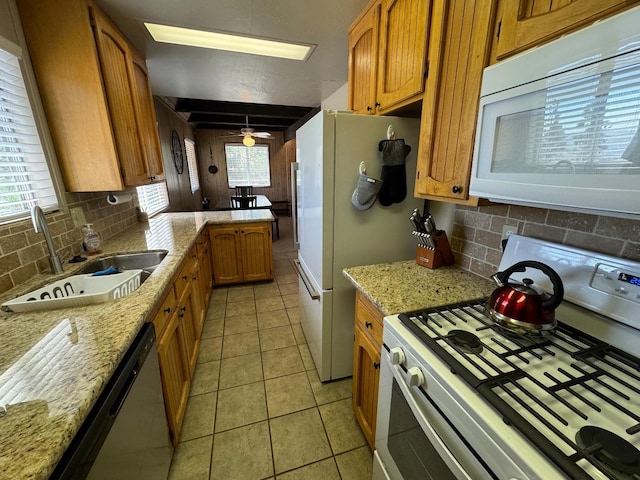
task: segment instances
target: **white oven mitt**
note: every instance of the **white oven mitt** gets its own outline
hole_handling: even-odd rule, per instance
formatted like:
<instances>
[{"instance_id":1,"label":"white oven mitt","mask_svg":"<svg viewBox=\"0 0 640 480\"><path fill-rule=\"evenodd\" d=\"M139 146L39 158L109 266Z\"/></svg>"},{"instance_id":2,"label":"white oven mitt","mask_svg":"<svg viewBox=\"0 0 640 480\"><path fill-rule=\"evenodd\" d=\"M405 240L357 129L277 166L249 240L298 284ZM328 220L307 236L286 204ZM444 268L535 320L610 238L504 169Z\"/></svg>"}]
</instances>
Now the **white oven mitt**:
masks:
<instances>
[{"instance_id":1,"label":"white oven mitt","mask_svg":"<svg viewBox=\"0 0 640 480\"><path fill-rule=\"evenodd\" d=\"M352 205L359 210L367 210L375 203L377 195L382 185L382 181L380 180L366 175L366 172L364 162L361 162L360 167L360 172L357 186L352 196Z\"/></svg>"}]
</instances>

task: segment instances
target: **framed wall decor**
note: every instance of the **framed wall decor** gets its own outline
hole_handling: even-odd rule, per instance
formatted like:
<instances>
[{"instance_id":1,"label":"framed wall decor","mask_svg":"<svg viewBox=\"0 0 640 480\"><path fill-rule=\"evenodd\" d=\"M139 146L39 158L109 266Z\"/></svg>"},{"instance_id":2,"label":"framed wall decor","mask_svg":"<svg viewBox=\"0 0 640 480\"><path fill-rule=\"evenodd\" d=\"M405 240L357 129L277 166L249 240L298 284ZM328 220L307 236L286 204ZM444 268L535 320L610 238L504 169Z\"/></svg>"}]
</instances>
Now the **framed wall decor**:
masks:
<instances>
[{"instance_id":1,"label":"framed wall decor","mask_svg":"<svg viewBox=\"0 0 640 480\"><path fill-rule=\"evenodd\" d=\"M180 136L174 128L171 133L171 149L174 165L178 174L182 174L184 169L184 156L183 152L182 143Z\"/></svg>"}]
</instances>

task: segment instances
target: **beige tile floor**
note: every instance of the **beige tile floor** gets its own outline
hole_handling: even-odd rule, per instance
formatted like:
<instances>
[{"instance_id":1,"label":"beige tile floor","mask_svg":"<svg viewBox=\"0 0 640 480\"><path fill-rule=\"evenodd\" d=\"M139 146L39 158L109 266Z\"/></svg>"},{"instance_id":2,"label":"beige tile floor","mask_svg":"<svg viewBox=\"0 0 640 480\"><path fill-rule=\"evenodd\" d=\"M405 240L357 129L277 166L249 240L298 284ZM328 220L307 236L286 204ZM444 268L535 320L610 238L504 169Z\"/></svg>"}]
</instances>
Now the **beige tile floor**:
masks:
<instances>
[{"instance_id":1,"label":"beige tile floor","mask_svg":"<svg viewBox=\"0 0 640 480\"><path fill-rule=\"evenodd\" d=\"M280 239L274 242L275 282L214 289L204 327L199 356L182 429L181 441L174 454L169 480L257 480L262 479L303 480L363 480L371 478L372 454L354 417L351 405L351 378L325 383L320 382L301 328L297 277L291 263L296 256L292 246L291 217L280 217Z\"/></svg>"}]
</instances>

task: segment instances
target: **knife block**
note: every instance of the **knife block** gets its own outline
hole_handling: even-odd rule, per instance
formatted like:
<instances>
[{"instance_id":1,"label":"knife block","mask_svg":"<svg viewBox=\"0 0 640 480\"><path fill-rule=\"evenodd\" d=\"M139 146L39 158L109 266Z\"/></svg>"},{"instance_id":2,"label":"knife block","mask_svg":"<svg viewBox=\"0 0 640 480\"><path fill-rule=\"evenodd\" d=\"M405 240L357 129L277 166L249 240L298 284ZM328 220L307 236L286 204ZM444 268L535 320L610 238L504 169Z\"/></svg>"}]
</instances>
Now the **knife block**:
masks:
<instances>
[{"instance_id":1,"label":"knife block","mask_svg":"<svg viewBox=\"0 0 640 480\"><path fill-rule=\"evenodd\" d=\"M453 264L455 260L445 231L441 230L431 235L431 237L436 246L434 249L421 246L417 246L416 263L422 266L433 269Z\"/></svg>"}]
</instances>

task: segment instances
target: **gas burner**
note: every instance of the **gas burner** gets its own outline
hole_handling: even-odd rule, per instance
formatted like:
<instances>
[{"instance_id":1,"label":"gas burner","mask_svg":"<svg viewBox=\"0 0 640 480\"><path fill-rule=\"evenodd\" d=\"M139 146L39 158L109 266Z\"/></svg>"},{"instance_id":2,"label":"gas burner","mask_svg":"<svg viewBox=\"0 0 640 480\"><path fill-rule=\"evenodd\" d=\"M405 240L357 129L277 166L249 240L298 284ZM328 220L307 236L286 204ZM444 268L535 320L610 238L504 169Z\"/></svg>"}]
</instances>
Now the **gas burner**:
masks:
<instances>
[{"instance_id":1,"label":"gas burner","mask_svg":"<svg viewBox=\"0 0 640 480\"><path fill-rule=\"evenodd\" d=\"M581 449L586 458L603 470L616 471L616 478L637 478L640 474L640 450L624 439L613 433L599 427L591 426L584 426L576 434L576 442ZM618 472L622 473L624 476L620 477Z\"/></svg>"},{"instance_id":2,"label":"gas burner","mask_svg":"<svg viewBox=\"0 0 640 480\"><path fill-rule=\"evenodd\" d=\"M548 345L550 342L549 337L552 333L542 336L536 336L516 331L502 326L498 324L494 324L489 328L492 328L495 334L514 341L520 345L525 346L529 348L533 348Z\"/></svg>"},{"instance_id":3,"label":"gas burner","mask_svg":"<svg viewBox=\"0 0 640 480\"><path fill-rule=\"evenodd\" d=\"M461 353L472 354L480 354L483 350L482 343L476 335L467 331L457 329L453 329L447 333L446 339L449 344Z\"/></svg>"}]
</instances>

